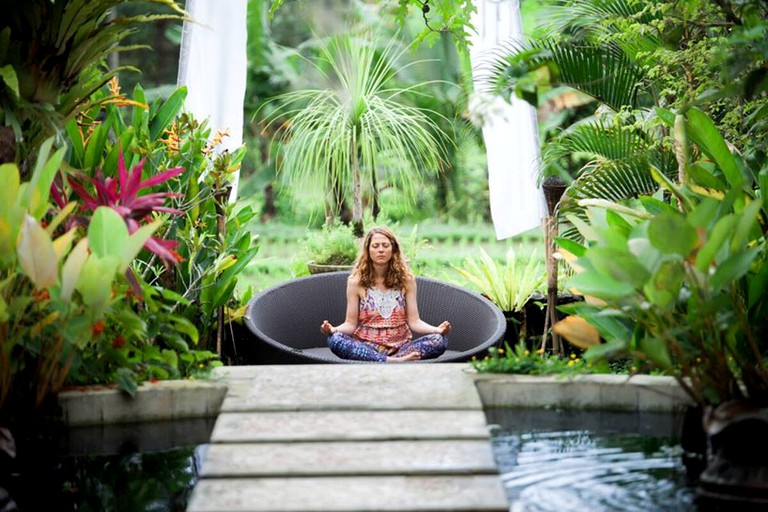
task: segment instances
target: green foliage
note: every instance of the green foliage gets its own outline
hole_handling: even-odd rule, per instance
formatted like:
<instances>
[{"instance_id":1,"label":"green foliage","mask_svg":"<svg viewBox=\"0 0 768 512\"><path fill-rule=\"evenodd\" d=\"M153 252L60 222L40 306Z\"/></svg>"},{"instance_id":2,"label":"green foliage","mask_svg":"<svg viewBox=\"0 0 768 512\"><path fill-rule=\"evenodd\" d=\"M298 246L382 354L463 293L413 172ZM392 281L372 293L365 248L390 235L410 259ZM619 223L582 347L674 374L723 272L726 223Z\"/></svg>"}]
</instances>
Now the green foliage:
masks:
<instances>
[{"instance_id":1,"label":"green foliage","mask_svg":"<svg viewBox=\"0 0 768 512\"><path fill-rule=\"evenodd\" d=\"M513 248L508 249L504 263L491 257L481 246L477 257L471 258L466 258L462 267L453 264L453 268L475 288L504 311L511 312L520 311L534 292L540 291L546 280L543 260L532 254L524 265L517 260L516 254Z\"/></svg>"},{"instance_id":2,"label":"green foliage","mask_svg":"<svg viewBox=\"0 0 768 512\"><path fill-rule=\"evenodd\" d=\"M17 146L17 159L24 173L27 167L26 159L35 154L43 140L57 133L66 121L87 107L90 96L110 79L118 70L106 70L103 63L109 53L133 49L119 45L138 25L164 18L180 18L184 13L174 0L150 0L167 7L168 14L109 17L110 11L124 0L70 0L66 1L32 0L21 2L2 0L0 6L4 22L0 32L0 118L3 126L12 126Z\"/></svg>"},{"instance_id":3,"label":"green foliage","mask_svg":"<svg viewBox=\"0 0 768 512\"><path fill-rule=\"evenodd\" d=\"M302 252L308 262L323 265L353 265L359 251L359 242L354 233L352 226L336 222L325 226L319 231L313 231L305 239Z\"/></svg>"},{"instance_id":4,"label":"green foliage","mask_svg":"<svg viewBox=\"0 0 768 512\"><path fill-rule=\"evenodd\" d=\"M166 290L165 300L172 301L174 314L197 327L200 338L194 340L203 349L212 349L220 340L219 322L239 319L243 312L235 296L238 276L258 252L258 246L252 239L248 226L255 213L248 207L230 203L231 177L238 170L245 151L244 146L231 153L218 151L226 132L211 133L209 128L181 110L186 93L185 88L179 88L165 100L156 100L147 106L142 88L138 85L131 100L121 93L115 81L107 89L94 96L94 107L79 119L67 123L67 134L72 147L69 157L69 164L89 177L101 172L115 180L116 159L122 147L125 155L128 168L145 159L150 169L185 168L178 178L160 183L154 177L156 193L171 194L171 207L179 214L170 216L159 234L172 241L166 246L182 263L170 266L150 253L143 253L134 266L137 277L144 284ZM173 347L175 333L159 328L149 340L164 347ZM144 179L154 179L147 172Z\"/></svg>"},{"instance_id":5,"label":"green foliage","mask_svg":"<svg viewBox=\"0 0 768 512\"><path fill-rule=\"evenodd\" d=\"M105 207L95 208L87 231L69 226L76 204L72 202L59 211L51 201L49 192L64 155L64 149L51 153L52 139L42 144L30 181L21 181L18 168L13 164L1 165L3 205L0 211L0 244L3 248L3 256L0 260L0 393L0 408L9 399L11 414L36 408L51 394L59 390L70 374L70 369L79 365L79 354L94 349L107 321L111 319L131 324L134 332L140 332L144 326L133 317L121 317L124 293L127 287L124 275L133 260L160 223L149 224L131 233L115 210ZM104 244L108 232L112 243Z\"/></svg>"},{"instance_id":6,"label":"green foliage","mask_svg":"<svg viewBox=\"0 0 768 512\"><path fill-rule=\"evenodd\" d=\"M605 308L586 303L573 305L570 309L591 324L606 342L589 348L586 356L591 360L626 355L644 360L677 377L681 385L697 403L716 405L729 400L746 398L760 404L768 404L768 322L766 222L768 212L765 201L766 169L754 175L745 161L731 152L712 121L703 112L692 109L683 115L660 111L660 116L676 126L680 146L693 142L701 153L685 163L690 171L681 185L665 179L659 172L653 175L677 203L676 208L656 200L643 201L636 212L609 203L588 207L589 223L578 223L586 241L573 263L577 272L570 284L584 294L605 301ZM583 338L569 340L586 348Z\"/></svg>"},{"instance_id":7,"label":"green foliage","mask_svg":"<svg viewBox=\"0 0 768 512\"><path fill-rule=\"evenodd\" d=\"M403 96L407 89L391 84L396 75L415 63L398 66L398 60L404 56L407 49L398 47L398 41L393 38L381 48L373 34L358 36L341 36L332 38L321 50L321 59L313 63L319 72L328 78L321 89L308 89L289 92L274 98L268 105L278 105L270 119L271 124L284 116L290 120L281 127L275 139L281 144L282 156L279 169L294 187L322 189L326 198L327 214L337 215L342 200L352 196L352 222L359 237L363 231L363 187L375 197L384 184L395 186L403 193L403 200L412 200L415 192L424 181L424 175L436 175L443 164L443 134L424 110L404 103ZM398 171L381 175L388 163Z\"/></svg>"},{"instance_id":8,"label":"green foliage","mask_svg":"<svg viewBox=\"0 0 768 512\"><path fill-rule=\"evenodd\" d=\"M505 342L505 349L498 349L494 347L489 350L489 355L481 359L473 358L470 362L471 367L480 373L500 373L534 375L555 375L564 377L581 374L600 373L608 373L607 365L598 364L594 365L573 354L568 359L552 354L547 354L543 349L532 352L526 348L525 342L519 342L512 351L509 345Z\"/></svg>"}]
</instances>

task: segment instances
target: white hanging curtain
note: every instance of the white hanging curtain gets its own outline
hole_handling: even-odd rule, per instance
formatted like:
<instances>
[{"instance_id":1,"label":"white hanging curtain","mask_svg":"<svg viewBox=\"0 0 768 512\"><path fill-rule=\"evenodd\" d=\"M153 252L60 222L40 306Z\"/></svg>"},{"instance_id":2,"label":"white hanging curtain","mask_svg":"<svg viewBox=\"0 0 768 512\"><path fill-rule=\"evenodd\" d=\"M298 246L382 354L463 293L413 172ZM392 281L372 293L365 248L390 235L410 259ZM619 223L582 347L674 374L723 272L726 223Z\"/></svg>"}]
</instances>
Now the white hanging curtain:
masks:
<instances>
[{"instance_id":1,"label":"white hanging curtain","mask_svg":"<svg viewBox=\"0 0 768 512\"><path fill-rule=\"evenodd\" d=\"M523 34L519 0L476 0L477 11L472 20L477 30L471 41L470 57L472 65L475 90L470 106L470 116L481 125L486 148L489 184L491 214L497 239L508 238L540 226L546 214L546 206L542 191L535 183L540 164L540 152L537 125L537 112L531 105L515 97L508 103L498 96L483 92L483 80L488 74L487 63L492 52L502 43L516 40L521 42Z\"/></svg>"},{"instance_id":2,"label":"white hanging curtain","mask_svg":"<svg viewBox=\"0 0 768 512\"><path fill-rule=\"evenodd\" d=\"M243 115L247 67L247 0L187 0L185 8L193 21L184 21L177 85L186 85L188 92L184 108L201 121L207 118L213 133L218 130L228 130L229 136L224 138L220 149L232 152L242 146L243 132ZM237 175L233 184L232 199L237 196Z\"/></svg>"}]
</instances>

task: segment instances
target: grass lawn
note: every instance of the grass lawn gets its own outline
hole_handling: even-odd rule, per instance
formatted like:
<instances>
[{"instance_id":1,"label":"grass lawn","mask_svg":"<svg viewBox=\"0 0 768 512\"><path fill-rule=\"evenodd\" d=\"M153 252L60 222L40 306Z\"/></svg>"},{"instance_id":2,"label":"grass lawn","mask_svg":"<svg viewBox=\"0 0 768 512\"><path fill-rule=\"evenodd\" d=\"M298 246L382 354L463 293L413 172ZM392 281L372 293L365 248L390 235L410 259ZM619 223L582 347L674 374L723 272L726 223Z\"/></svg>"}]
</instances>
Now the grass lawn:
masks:
<instances>
[{"instance_id":1,"label":"grass lawn","mask_svg":"<svg viewBox=\"0 0 768 512\"><path fill-rule=\"evenodd\" d=\"M410 264L417 274L465 285L464 279L453 269L451 265L462 266L466 258L478 256L480 246L496 259L503 260L507 251L513 247L519 260L525 261L532 255L544 259L544 246L541 229L536 229L509 239L496 240L493 226L489 224L457 224L424 223L417 225L392 226L400 240L405 243L416 228L416 239L421 242ZM241 275L239 281L239 289L243 292L249 285L257 292L284 281L307 273L305 262L300 257L303 240L310 231L307 227L277 223L254 223L253 234L258 235L260 247L258 255Z\"/></svg>"}]
</instances>

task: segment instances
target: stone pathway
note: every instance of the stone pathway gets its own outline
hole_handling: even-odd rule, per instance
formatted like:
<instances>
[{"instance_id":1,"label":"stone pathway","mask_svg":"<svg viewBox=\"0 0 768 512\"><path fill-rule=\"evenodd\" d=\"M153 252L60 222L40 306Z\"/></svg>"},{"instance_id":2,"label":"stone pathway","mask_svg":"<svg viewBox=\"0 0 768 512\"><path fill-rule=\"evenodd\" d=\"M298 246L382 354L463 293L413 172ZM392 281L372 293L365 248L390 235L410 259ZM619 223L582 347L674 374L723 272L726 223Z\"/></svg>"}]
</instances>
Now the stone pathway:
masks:
<instances>
[{"instance_id":1,"label":"stone pathway","mask_svg":"<svg viewBox=\"0 0 768 512\"><path fill-rule=\"evenodd\" d=\"M215 374L230 386L213 432L187 512L297 511L506 511L510 509L492 454L483 408L472 378L465 373L466 364L364 364L356 365L302 365L223 367Z\"/></svg>"}]
</instances>

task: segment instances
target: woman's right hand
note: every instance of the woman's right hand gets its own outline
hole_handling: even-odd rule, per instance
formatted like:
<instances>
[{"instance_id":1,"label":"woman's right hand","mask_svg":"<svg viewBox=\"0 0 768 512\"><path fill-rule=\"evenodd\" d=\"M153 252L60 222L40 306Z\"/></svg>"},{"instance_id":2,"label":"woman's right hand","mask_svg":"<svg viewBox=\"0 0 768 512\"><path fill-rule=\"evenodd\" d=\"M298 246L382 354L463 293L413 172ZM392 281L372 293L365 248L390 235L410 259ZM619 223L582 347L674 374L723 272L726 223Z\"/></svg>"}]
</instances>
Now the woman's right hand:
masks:
<instances>
[{"instance_id":1,"label":"woman's right hand","mask_svg":"<svg viewBox=\"0 0 768 512\"><path fill-rule=\"evenodd\" d=\"M324 334L328 335L333 334L334 330L333 326L326 320L324 320L322 324L320 329Z\"/></svg>"}]
</instances>

